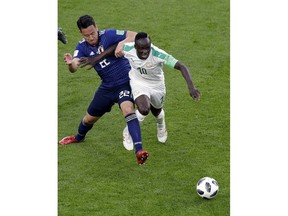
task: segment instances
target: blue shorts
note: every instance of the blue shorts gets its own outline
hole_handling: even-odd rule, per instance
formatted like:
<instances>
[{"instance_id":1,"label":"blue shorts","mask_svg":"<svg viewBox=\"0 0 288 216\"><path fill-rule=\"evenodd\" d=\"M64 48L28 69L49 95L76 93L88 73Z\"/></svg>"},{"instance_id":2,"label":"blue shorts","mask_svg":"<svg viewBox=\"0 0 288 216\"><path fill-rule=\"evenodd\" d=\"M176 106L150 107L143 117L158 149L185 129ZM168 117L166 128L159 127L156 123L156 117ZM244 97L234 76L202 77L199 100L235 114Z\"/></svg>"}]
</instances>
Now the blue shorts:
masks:
<instances>
[{"instance_id":1,"label":"blue shorts","mask_svg":"<svg viewBox=\"0 0 288 216\"><path fill-rule=\"evenodd\" d=\"M114 87L110 87L108 88L101 85L100 86L96 92L93 99L90 104L87 110L87 111L91 116L95 116L99 117L103 116L106 112L110 112L113 105L116 103L120 106L121 103L125 101L131 101L133 104L134 102L130 85L128 80L128 82L127 83Z\"/></svg>"}]
</instances>

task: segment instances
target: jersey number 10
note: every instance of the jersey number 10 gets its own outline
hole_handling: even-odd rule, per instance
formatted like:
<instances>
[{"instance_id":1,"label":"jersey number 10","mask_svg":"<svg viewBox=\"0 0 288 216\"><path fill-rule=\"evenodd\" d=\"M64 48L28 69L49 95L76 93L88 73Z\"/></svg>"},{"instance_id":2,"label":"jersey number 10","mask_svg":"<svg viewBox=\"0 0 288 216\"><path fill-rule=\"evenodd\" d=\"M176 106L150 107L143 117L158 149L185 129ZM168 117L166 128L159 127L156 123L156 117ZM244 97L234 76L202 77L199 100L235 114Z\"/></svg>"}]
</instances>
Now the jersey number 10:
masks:
<instances>
[{"instance_id":1,"label":"jersey number 10","mask_svg":"<svg viewBox=\"0 0 288 216\"><path fill-rule=\"evenodd\" d=\"M147 72L145 68L142 68L138 67L137 69L140 73L141 74L147 74Z\"/></svg>"}]
</instances>

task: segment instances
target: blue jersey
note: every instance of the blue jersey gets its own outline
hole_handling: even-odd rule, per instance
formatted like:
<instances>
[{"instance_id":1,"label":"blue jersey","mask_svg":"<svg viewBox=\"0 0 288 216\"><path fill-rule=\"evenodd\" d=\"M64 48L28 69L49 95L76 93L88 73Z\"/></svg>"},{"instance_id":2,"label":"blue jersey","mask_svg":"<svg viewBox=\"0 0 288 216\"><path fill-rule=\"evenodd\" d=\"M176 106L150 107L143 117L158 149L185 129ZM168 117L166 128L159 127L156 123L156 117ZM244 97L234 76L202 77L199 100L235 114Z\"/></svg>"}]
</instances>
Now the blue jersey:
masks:
<instances>
[{"instance_id":1,"label":"blue jersey","mask_svg":"<svg viewBox=\"0 0 288 216\"><path fill-rule=\"evenodd\" d=\"M94 67L100 77L102 81L102 86L107 87L114 87L122 84L130 80L128 75L130 70L130 65L128 60L124 57L116 58L114 54L110 56L100 60ZM98 31L99 38L98 36L98 43L95 47L86 42L84 39L78 43L74 52L74 58L89 57L94 57L98 55L111 46L118 43L126 38L126 31L122 31L113 29L109 29L105 30Z\"/></svg>"}]
</instances>

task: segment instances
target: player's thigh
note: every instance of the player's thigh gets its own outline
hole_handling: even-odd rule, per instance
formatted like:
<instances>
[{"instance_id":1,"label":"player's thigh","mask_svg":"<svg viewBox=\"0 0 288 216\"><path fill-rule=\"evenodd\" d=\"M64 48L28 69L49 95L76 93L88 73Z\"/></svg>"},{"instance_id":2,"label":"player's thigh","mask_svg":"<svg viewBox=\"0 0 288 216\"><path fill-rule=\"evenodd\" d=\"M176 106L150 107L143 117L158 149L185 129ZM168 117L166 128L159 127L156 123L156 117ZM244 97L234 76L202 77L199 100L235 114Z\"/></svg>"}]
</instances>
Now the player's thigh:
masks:
<instances>
[{"instance_id":1,"label":"player's thigh","mask_svg":"<svg viewBox=\"0 0 288 216\"><path fill-rule=\"evenodd\" d=\"M115 101L113 102L117 102L124 116L125 116L131 113L134 113L135 109L134 102L131 89L129 82L126 83L122 85L117 88L117 91L115 91L114 98Z\"/></svg>"},{"instance_id":2,"label":"player's thigh","mask_svg":"<svg viewBox=\"0 0 288 216\"><path fill-rule=\"evenodd\" d=\"M136 82L132 80L130 80L130 85L131 87L134 100L136 100L139 96L144 95L148 96L149 99L150 97L150 87L145 86L140 83L142 82Z\"/></svg>"},{"instance_id":3,"label":"player's thigh","mask_svg":"<svg viewBox=\"0 0 288 216\"><path fill-rule=\"evenodd\" d=\"M110 112L113 105L114 104L113 99L109 92L108 92L103 89L99 88L96 92L94 96L92 101L91 101L87 111L88 114L95 117L99 117L103 116L106 112Z\"/></svg>"},{"instance_id":4,"label":"player's thigh","mask_svg":"<svg viewBox=\"0 0 288 216\"><path fill-rule=\"evenodd\" d=\"M151 94L150 98L151 104L154 108L159 109L163 107L165 100L166 95L166 91L162 89L154 89L152 93Z\"/></svg>"},{"instance_id":5,"label":"player's thigh","mask_svg":"<svg viewBox=\"0 0 288 216\"><path fill-rule=\"evenodd\" d=\"M150 102L151 88L145 85L142 85L141 82L136 82L132 80L131 79L130 83L132 90L133 95L137 108L142 115L146 115L149 113L150 109Z\"/></svg>"}]
</instances>

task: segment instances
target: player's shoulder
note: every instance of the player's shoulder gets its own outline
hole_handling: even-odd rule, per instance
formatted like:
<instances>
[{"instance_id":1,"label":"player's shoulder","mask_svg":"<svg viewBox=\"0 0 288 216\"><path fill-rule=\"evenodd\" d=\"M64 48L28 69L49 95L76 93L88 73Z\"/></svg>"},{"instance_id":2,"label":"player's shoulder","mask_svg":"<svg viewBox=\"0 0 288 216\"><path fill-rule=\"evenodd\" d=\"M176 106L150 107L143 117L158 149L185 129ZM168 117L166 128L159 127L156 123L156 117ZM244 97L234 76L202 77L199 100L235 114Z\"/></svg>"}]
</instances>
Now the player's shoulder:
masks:
<instances>
[{"instance_id":1,"label":"player's shoulder","mask_svg":"<svg viewBox=\"0 0 288 216\"><path fill-rule=\"evenodd\" d=\"M105 35L107 31L106 29L102 29L104 30L99 30L99 36Z\"/></svg>"},{"instance_id":2,"label":"player's shoulder","mask_svg":"<svg viewBox=\"0 0 288 216\"><path fill-rule=\"evenodd\" d=\"M78 44L84 44L85 43L85 39L83 37L79 42L78 40Z\"/></svg>"},{"instance_id":3,"label":"player's shoulder","mask_svg":"<svg viewBox=\"0 0 288 216\"><path fill-rule=\"evenodd\" d=\"M125 43L123 49L125 52L128 52L132 50L132 49L136 49L134 47L135 42L127 42L129 43Z\"/></svg>"},{"instance_id":4,"label":"player's shoulder","mask_svg":"<svg viewBox=\"0 0 288 216\"><path fill-rule=\"evenodd\" d=\"M167 52L161 49L153 44L151 44L151 48L152 56L158 58L163 59L168 55L169 55Z\"/></svg>"},{"instance_id":5,"label":"player's shoulder","mask_svg":"<svg viewBox=\"0 0 288 216\"><path fill-rule=\"evenodd\" d=\"M109 28L111 29L107 29L101 30L99 32L99 36L106 35L125 35L126 31L127 30L121 30L115 29Z\"/></svg>"},{"instance_id":6,"label":"player's shoulder","mask_svg":"<svg viewBox=\"0 0 288 216\"><path fill-rule=\"evenodd\" d=\"M165 53L167 52L157 46L153 44L151 44L151 49L156 51L159 52Z\"/></svg>"},{"instance_id":7,"label":"player's shoulder","mask_svg":"<svg viewBox=\"0 0 288 216\"><path fill-rule=\"evenodd\" d=\"M78 41L78 42L76 46L77 51L78 50L81 50L86 49L84 48L88 45L87 44L84 38L82 40Z\"/></svg>"}]
</instances>

